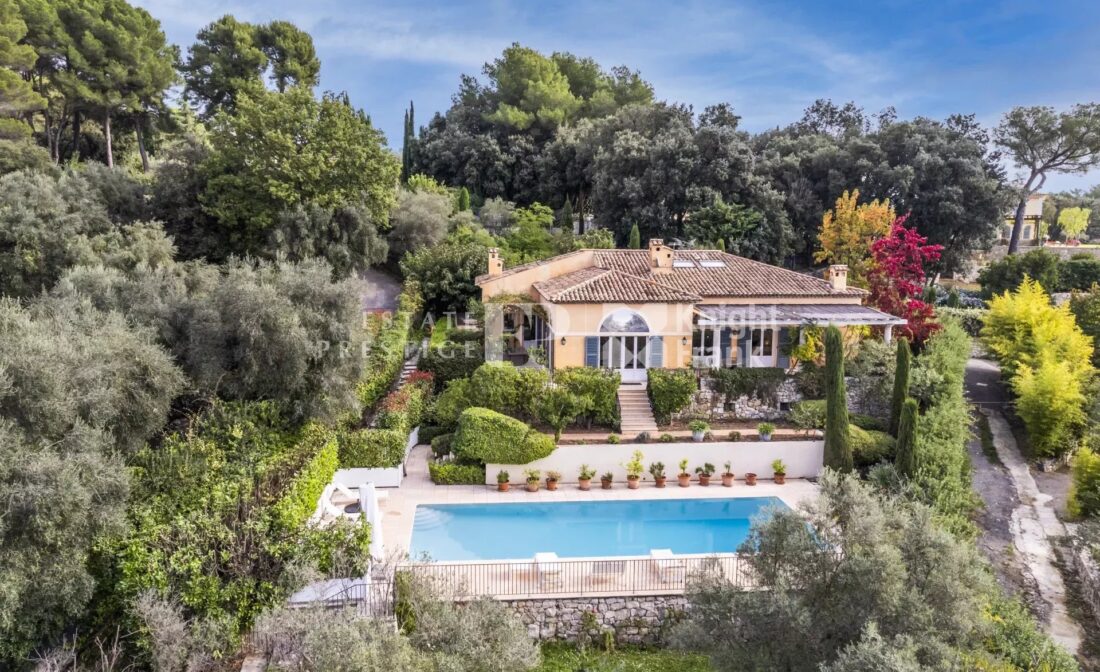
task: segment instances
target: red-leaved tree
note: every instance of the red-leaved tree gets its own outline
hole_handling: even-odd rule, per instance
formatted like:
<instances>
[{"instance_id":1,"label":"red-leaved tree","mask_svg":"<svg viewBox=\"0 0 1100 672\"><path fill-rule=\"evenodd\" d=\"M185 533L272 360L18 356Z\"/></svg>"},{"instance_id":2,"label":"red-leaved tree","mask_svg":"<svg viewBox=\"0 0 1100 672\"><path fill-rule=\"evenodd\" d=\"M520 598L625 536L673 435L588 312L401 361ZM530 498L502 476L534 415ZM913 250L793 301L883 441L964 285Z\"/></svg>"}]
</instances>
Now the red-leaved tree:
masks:
<instances>
[{"instance_id":1,"label":"red-leaved tree","mask_svg":"<svg viewBox=\"0 0 1100 672\"><path fill-rule=\"evenodd\" d=\"M901 328L902 335L918 346L942 326L936 321L933 307L920 299L926 277L923 264L939 260L943 246L927 244L927 238L919 234L915 229L906 227L905 223L909 214L896 218L887 235L873 242L871 246L872 262L867 277L871 303L880 310L906 319L908 324Z\"/></svg>"}]
</instances>

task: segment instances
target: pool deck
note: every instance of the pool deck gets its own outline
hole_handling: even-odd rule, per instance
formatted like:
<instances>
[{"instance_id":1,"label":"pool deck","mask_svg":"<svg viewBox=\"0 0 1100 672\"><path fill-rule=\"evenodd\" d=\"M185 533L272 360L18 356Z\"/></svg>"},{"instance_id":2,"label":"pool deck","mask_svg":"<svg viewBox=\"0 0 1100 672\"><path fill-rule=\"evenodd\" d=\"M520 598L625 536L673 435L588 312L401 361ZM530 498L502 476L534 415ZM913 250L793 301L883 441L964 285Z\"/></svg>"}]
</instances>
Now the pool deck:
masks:
<instances>
[{"instance_id":1,"label":"pool deck","mask_svg":"<svg viewBox=\"0 0 1100 672\"><path fill-rule=\"evenodd\" d=\"M709 486L703 487L694 482L687 488L679 488L672 477L666 488L657 488L650 482L643 482L638 490L629 490L625 482L615 483L612 490L602 490L596 481L592 490L580 491L574 483L564 483L555 491L547 491L544 484L537 493L526 492L521 483L506 493L498 492L494 486L451 485L441 486L430 482L427 465L430 448L425 445L414 447L407 461L407 474L400 488L389 488L381 491L380 506L384 542L387 554L407 551L410 545L416 506L422 504L549 502L617 500L776 497L792 509L818 493L817 485L801 479L789 479L785 485L777 485L769 480L760 480L756 486L747 486L739 479L733 487L724 487L716 475Z\"/></svg>"}]
</instances>

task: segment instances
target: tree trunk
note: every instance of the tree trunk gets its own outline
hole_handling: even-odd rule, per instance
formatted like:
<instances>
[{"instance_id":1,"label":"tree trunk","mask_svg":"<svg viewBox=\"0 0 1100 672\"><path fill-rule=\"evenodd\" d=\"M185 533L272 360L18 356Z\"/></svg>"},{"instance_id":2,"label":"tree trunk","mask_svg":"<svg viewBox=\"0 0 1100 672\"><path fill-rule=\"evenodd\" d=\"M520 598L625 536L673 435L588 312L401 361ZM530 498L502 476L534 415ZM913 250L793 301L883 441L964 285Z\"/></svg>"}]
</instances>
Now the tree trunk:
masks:
<instances>
[{"instance_id":1,"label":"tree trunk","mask_svg":"<svg viewBox=\"0 0 1100 672\"><path fill-rule=\"evenodd\" d=\"M1016 208L1015 212L1014 221L1009 243L1007 254L1012 255L1017 253L1025 214L1026 207L1030 194L1025 192L1022 196Z\"/></svg>"},{"instance_id":2,"label":"tree trunk","mask_svg":"<svg viewBox=\"0 0 1100 672\"><path fill-rule=\"evenodd\" d=\"M139 119L136 125L136 132L138 147L142 165L142 172L147 173L149 169L149 162L143 136L143 120Z\"/></svg>"},{"instance_id":3,"label":"tree trunk","mask_svg":"<svg viewBox=\"0 0 1100 672\"><path fill-rule=\"evenodd\" d=\"M113 157L111 126L111 119L109 111L105 111L104 118L104 131L106 143L107 166L110 168L114 168Z\"/></svg>"},{"instance_id":4,"label":"tree trunk","mask_svg":"<svg viewBox=\"0 0 1100 672\"><path fill-rule=\"evenodd\" d=\"M74 110L73 115L73 133L71 153L72 158L79 160L79 146L81 131L80 110Z\"/></svg>"}]
</instances>

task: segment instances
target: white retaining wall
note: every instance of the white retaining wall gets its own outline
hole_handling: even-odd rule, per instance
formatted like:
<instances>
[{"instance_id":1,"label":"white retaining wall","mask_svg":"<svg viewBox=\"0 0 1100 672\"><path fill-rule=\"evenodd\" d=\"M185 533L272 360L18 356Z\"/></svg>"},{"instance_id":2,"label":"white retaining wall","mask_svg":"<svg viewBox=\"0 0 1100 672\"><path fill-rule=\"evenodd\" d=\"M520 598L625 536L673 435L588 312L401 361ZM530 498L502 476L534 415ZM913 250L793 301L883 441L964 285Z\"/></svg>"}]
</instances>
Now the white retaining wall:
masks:
<instances>
[{"instance_id":1,"label":"white retaining wall","mask_svg":"<svg viewBox=\"0 0 1100 672\"><path fill-rule=\"evenodd\" d=\"M347 487L356 487L365 483L372 483L378 488L395 487L400 487L404 476L404 459L401 464L395 467L387 468L355 468L339 469L334 473L333 482L341 484ZM406 461L411 451L418 444L419 427L415 427L411 432L408 438L405 453Z\"/></svg>"},{"instance_id":2,"label":"white retaining wall","mask_svg":"<svg viewBox=\"0 0 1100 672\"><path fill-rule=\"evenodd\" d=\"M746 472L756 473L760 479L770 479L773 475L771 464L774 459L781 459L786 465L788 478L818 477L823 469L824 440L805 440L801 441L747 441L729 442L561 445L548 457L521 465L488 464L486 470L486 484L495 484L498 471L502 469L508 472L513 483L522 483L524 469L539 469L544 477L549 470L561 472L564 483L576 483L580 466L585 463L596 472L596 478L610 470L618 483L626 479L625 463L629 461L635 449L642 451L644 464L647 470L650 463L663 462L670 482L675 481L680 460L688 458L690 472L694 475L696 467L708 462L716 466L715 478L721 473L725 462L730 460L732 470L740 481ZM653 481L648 472L643 475L643 481Z\"/></svg>"}]
</instances>

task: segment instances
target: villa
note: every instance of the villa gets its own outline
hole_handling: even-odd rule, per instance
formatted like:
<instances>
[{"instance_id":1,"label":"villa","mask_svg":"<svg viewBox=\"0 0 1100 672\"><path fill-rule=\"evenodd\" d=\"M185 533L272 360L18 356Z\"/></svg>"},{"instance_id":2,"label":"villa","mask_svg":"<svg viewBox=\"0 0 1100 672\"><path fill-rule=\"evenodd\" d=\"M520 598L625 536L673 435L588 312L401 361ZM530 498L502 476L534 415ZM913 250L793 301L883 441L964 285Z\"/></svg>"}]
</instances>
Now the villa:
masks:
<instances>
[{"instance_id":1,"label":"villa","mask_svg":"<svg viewBox=\"0 0 1100 672\"><path fill-rule=\"evenodd\" d=\"M847 285L847 266L830 265L824 279L715 250L674 250L659 239L651 239L647 249L586 249L506 269L497 249L490 250L488 272L476 279L486 305L528 303L534 310L505 310L496 325L486 324L487 333L514 334L503 355L520 364L533 352L544 353L546 365L554 369L581 366L600 367L618 370L624 383L644 382L647 368L789 367L789 345L801 326L878 326L889 341L893 327L906 321L864 305L867 291Z\"/></svg>"}]
</instances>

